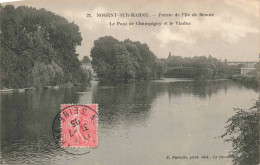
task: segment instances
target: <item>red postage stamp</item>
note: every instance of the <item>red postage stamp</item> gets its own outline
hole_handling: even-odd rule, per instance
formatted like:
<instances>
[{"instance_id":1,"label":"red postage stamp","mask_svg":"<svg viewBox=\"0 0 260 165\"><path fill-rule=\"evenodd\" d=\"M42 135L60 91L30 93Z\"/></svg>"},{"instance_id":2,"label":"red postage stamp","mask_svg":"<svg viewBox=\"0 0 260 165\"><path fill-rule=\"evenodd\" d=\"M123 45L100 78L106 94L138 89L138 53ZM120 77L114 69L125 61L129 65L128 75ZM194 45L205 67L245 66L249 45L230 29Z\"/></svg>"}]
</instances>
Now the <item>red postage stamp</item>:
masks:
<instances>
[{"instance_id":1,"label":"red postage stamp","mask_svg":"<svg viewBox=\"0 0 260 165\"><path fill-rule=\"evenodd\" d=\"M95 104L85 105L81 105L63 104L65 105L61 105L61 145L63 148L70 147L84 147L93 148L97 147L98 143L98 139L97 124L98 120L97 109L97 105Z\"/></svg>"}]
</instances>

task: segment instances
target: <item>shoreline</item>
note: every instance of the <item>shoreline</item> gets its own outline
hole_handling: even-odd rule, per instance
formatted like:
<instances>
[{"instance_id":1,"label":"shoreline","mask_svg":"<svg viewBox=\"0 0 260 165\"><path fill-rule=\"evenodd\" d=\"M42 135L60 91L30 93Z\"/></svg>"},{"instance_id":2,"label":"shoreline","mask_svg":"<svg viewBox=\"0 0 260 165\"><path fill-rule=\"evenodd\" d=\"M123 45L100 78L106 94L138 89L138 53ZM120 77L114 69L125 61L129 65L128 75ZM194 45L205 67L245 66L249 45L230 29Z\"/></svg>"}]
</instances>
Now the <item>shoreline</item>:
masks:
<instances>
[{"instance_id":1,"label":"shoreline","mask_svg":"<svg viewBox=\"0 0 260 165\"><path fill-rule=\"evenodd\" d=\"M10 88L1 89L0 92L0 93L4 93L17 92L22 92L34 90L39 89L44 89L42 90L47 89L58 89L61 87L59 86L44 86L46 87L34 88L36 87L21 88L16 89Z\"/></svg>"},{"instance_id":2,"label":"shoreline","mask_svg":"<svg viewBox=\"0 0 260 165\"><path fill-rule=\"evenodd\" d=\"M260 83L259 82L255 77L250 77L241 75L238 75L234 76L230 76L229 78L225 78L207 79L200 79L188 78L166 77L158 79L152 80L147 80L150 81L157 81L171 79L175 79L180 81L184 80L182 81L224 81L231 80L235 82L241 83L242 85L251 86L256 86ZM31 91L32 90L40 89L44 90L51 89L70 88L76 86L80 86L80 84L62 84L64 85L47 86L41 87L37 87L19 88L18 89L12 88L8 88L0 89L0 93L4 93L19 92ZM130 82L137 81L148 81L146 80L130 80L128 83ZM118 81L113 82L116 83L118 83ZM91 80L94 81L98 81L96 80Z\"/></svg>"}]
</instances>

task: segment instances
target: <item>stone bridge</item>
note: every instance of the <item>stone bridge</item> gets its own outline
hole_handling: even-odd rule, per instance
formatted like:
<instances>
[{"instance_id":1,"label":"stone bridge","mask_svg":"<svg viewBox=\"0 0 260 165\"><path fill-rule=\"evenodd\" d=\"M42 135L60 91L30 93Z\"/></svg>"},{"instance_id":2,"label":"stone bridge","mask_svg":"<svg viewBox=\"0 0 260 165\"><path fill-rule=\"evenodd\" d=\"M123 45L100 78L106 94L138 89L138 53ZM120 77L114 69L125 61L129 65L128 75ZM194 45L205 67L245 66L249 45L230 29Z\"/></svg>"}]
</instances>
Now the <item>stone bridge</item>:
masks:
<instances>
[{"instance_id":1,"label":"stone bridge","mask_svg":"<svg viewBox=\"0 0 260 165\"><path fill-rule=\"evenodd\" d=\"M259 62L255 61L236 61L234 62L230 61L232 62L227 62L228 65L235 65L242 64L243 66L243 68L254 68L254 66Z\"/></svg>"}]
</instances>

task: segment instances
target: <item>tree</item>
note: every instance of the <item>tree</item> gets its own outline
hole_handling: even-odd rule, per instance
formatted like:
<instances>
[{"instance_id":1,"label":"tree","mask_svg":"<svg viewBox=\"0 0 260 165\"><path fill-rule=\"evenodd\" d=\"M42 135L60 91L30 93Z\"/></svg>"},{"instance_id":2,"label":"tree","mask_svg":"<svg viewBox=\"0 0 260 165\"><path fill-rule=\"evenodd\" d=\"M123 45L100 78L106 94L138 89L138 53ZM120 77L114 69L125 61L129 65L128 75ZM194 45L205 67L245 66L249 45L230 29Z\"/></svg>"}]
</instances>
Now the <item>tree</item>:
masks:
<instances>
[{"instance_id":1,"label":"tree","mask_svg":"<svg viewBox=\"0 0 260 165\"><path fill-rule=\"evenodd\" d=\"M65 79L64 77L64 73L62 70L56 63L52 62L52 63L47 65L43 63L35 63L35 64L31 73L31 86L36 87L49 86L54 85L58 85L63 84Z\"/></svg>"},{"instance_id":2,"label":"tree","mask_svg":"<svg viewBox=\"0 0 260 165\"><path fill-rule=\"evenodd\" d=\"M100 80L111 80L115 79L114 70L113 60L116 52L116 44L118 44L120 42L114 38L110 36L105 36L107 37L102 37L97 40L94 41L94 46L91 50L91 54L92 60L91 64L92 64L94 70L97 74Z\"/></svg>"},{"instance_id":3,"label":"tree","mask_svg":"<svg viewBox=\"0 0 260 165\"><path fill-rule=\"evenodd\" d=\"M1 90L3 86L2 85L2 70L0 66L0 88ZM2 12L2 9L3 7L0 3L0 18L1 18ZM0 65L1 63L2 56L1 53L2 55L2 50L0 48ZM1 28L1 23L2 25L1 21L2 23L1 19L0 20L0 35L2 31ZM1 39L0 41L0 46L1 44Z\"/></svg>"},{"instance_id":4,"label":"tree","mask_svg":"<svg viewBox=\"0 0 260 165\"><path fill-rule=\"evenodd\" d=\"M155 77L155 79L159 79L163 77L166 71L166 65L162 60L158 59L157 58L155 64L154 68L156 72Z\"/></svg>"},{"instance_id":5,"label":"tree","mask_svg":"<svg viewBox=\"0 0 260 165\"><path fill-rule=\"evenodd\" d=\"M169 77L182 77L200 79L222 77L226 77L229 73L231 69L228 66L226 62L222 62L219 60L215 58L210 55L208 57L204 56L185 57L186 58L184 58L180 56L176 56L172 55L174 56L170 56L166 59L162 59L162 60L166 65L168 67L173 67L176 69L168 70L166 74L168 78ZM192 69L187 69L190 68Z\"/></svg>"},{"instance_id":6,"label":"tree","mask_svg":"<svg viewBox=\"0 0 260 165\"><path fill-rule=\"evenodd\" d=\"M116 48L116 52L113 63L114 63L114 72L116 80L124 80L124 82L126 82L130 79L134 79L135 77L136 69L134 64L135 62L133 58L131 58L131 56L129 52L127 50L123 44L118 44Z\"/></svg>"},{"instance_id":7,"label":"tree","mask_svg":"<svg viewBox=\"0 0 260 165\"><path fill-rule=\"evenodd\" d=\"M139 42L134 42L128 39L121 42L110 36L100 38L94 42L94 46L91 51L92 65L100 80L103 81L113 81L122 80L126 82L130 79L156 79L162 77L164 73L164 69L165 65L158 61L160 61L149 49L148 44L143 44Z\"/></svg>"},{"instance_id":8,"label":"tree","mask_svg":"<svg viewBox=\"0 0 260 165\"><path fill-rule=\"evenodd\" d=\"M91 61L88 56L84 56L82 60L81 59L81 63L90 63Z\"/></svg>"},{"instance_id":9,"label":"tree","mask_svg":"<svg viewBox=\"0 0 260 165\"><path fill-rule=\"evenodd\" d=\"M230 137L224 141L231 142L232 142L232 146L234 150L230 151L230 156L234 158L233 159L234 164L238 165L243 164L258 164L259 162L259 130L260 114L259 116L260 108L260 100L258 99L253 107L247 110L238 108L235 109L236 113L235 115L230 118L229 118L227 122L231 124L226 126L226 132L220 137L228 137L226 136Z\"/></svg>"},{"instance_id":10,"label":"tree","mask_svg":"<svg viewBox=\"0 0 260 165\"><path fill-rule=\"evenodd\" d=\"M77 57L76 50L76 46L81 44L82 38L77 25L69 22L64 18L44 9L40 9L38 10L34 8L22 6L16 8L11 5L7 5L1 10L0 19L2 32L0 36L2 55L1 62L2 80L4 87L17 88L22 88L31 86L32 73L36 66L37 68L41 62L44 65L51 65L54 63L63 70L65 80L64 83L69 82L78 83L83 81L80 76L81 68L81 64Z\"/></svg>"}]
</instances>

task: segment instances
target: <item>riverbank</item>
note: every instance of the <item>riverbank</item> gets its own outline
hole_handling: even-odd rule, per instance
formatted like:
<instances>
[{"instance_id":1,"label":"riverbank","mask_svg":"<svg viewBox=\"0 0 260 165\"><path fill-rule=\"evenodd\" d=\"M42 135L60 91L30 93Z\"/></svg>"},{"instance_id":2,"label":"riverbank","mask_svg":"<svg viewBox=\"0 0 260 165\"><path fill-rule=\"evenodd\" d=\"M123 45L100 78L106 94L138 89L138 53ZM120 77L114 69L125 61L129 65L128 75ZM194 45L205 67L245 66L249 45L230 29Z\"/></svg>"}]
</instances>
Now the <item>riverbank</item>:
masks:
<instances>
[{"instance_id":1,"label":"riverbank","mask_svg":"<svg viewBox=\"0 0 260 165\"><path fill-rule=\"evenodd\" d=\"M28 87L30 88L23 88L15 89L5 88L0 90L0 93L4 93L15 92L23 92L31 90L35 90L36 88L33 87ZM60 87L58 86L49 86L45 87L42 87L41 89L48 89L50 88L57 89ZM41 88L38 88L36 89L40 89Z\"/></svg>"},{"instance_id":2,"label":"riverbank","mask_svg":"<svg viewBox=\"0 0 260 165\"><path fill-rule=\"evenodd\" d=\"M5 88L0 90L0 93L4 93L13 92L23 92L27 90L33 90L36 88L32 87L27 88L13 89Z\"/></svg>"},{"instance_id":3,"label":"riverbank","mask_svg":"<svg viewBox=\"0 0 260 165\"><path fill-rule=\"evenodd\" d=\"M16 88L12 89L14 88L4 88L0 90L0 93L4 93L15 92L23 92L31 90L42 89L46 90L47 89L54 89L65 88L69 88L75 86L80 86L80 84L63 84L65 85L56 86L58 85L54 86L51 86L37 87L19 88L15 89Z\"/></svg>"},{"instance_id":4,"label":"riverbank","mask_svg":"<svg viewBox=\"0 0 260 165\"><path fill-rule=\"evenodd\" d=\"M250 76L244 75L246 76L242 75L232 75L234 76L230 76L230 78L232 81L240 83L247 86L251 86L257 88L259 88L259 83L260 83L258 79L254 76Z\"/></svg>"},{"instance_id":5,"label":"riverbank","mask_svg":"<svg viewBox=\"0 0 260 165\"><path fill-rule=\"evenodd\" d=\"M71 82L60 85L48 86L35 87L19 88L9 88L3 87L3 89L0 89L0 93L18 92L23 92L31 90L42 89L44 90L49 89L55 89L66 88L70 88L76 86L82 86L82 85L90 83L90 81L89 81L85 83L71 83Z\"/></svg>"}]
</instances>

